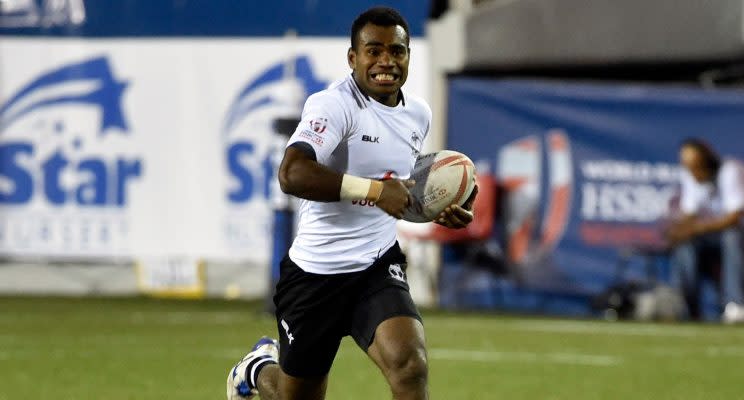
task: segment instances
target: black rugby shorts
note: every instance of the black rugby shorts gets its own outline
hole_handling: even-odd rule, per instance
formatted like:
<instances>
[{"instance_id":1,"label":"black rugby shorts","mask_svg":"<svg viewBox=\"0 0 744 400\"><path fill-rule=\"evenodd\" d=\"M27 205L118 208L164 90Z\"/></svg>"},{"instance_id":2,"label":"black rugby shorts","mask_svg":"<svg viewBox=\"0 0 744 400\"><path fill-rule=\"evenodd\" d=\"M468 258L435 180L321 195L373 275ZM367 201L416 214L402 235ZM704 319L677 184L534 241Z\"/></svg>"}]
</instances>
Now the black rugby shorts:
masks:
<instances>
[{"instance_id":1,"label":"black rugby shorts","mask_svg":"<svg viewBox=\"0 0 744 400\"><path fill-rule=\"evenodd\" d=\"M421 321L421 317L411 297L405 275L406 260L397 243L365 271L328 275L305 272L286 255L280 265L280 276L274 298L280 342L280 364L283 371L291 376L304 378L321 377L329 372L342 338L349 334L365 352L372 343L377 326L385 320L398 316L409 316Z\"/></svg>"}]
</instances>

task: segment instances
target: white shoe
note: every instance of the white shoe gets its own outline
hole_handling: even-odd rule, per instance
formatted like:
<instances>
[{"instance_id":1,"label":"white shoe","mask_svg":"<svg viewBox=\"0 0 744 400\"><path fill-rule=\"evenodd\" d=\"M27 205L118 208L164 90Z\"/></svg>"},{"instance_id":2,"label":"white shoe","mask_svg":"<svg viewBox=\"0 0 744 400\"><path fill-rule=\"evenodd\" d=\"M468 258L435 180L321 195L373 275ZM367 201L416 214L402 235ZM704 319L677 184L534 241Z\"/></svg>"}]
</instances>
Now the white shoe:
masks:
<instances>
[{"instance_id":1,"label":"white shoe","mask_svg":"<svg viewBox=\"0 0 744 400\"><path fill-rule=\"evenodd\" d=\"M744 305L741 305L734 302L730 302L726 304L722 317L723 322L727 324L744 323Z\"/></svg>"},{"instance_id":2,"label":"white shoe","mask_svg":"<svg viewBox=\"0 0 744 400\"><path fill-rule=\"evenodd\" d=\"M279 354L277 341L267 337L262 337L253 347L250 352L237 363L230 371L227 377L226 387L227 400L241 400L250 399L258 394L256 382L251 382L251 375L247 376L246 371L249 366L253 368L261 364L268 362L277 363ZM247 372L252 375L252 371Z\"/></svg>"}]
</instances>

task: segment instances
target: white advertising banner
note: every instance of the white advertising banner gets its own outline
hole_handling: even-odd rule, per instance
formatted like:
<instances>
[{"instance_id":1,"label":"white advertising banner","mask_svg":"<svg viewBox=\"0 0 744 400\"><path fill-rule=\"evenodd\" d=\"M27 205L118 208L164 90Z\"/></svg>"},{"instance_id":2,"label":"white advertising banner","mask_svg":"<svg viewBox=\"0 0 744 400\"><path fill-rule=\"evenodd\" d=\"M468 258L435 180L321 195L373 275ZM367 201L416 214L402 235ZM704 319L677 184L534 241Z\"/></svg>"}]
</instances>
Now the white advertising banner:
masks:
<instances>
[{"instance_id":1,"label":"white advertising banner","mask_svg":"<svg viewBox=\"0 0 744 400\"><path fill-rule=\"evenodd\" d=\"M276 120L297 117L306 96L350 72L346 62L347 38L319 39L75 40L11 38L0 38L0 254L5 256L80 257L113 257L180 256L212 259L268 261L271 247L272 197L276 155L282 153L284 140L275 131ZM427 98L428 66L426 41L414 39L407 90Z\"/></svg>"}]
</instances>

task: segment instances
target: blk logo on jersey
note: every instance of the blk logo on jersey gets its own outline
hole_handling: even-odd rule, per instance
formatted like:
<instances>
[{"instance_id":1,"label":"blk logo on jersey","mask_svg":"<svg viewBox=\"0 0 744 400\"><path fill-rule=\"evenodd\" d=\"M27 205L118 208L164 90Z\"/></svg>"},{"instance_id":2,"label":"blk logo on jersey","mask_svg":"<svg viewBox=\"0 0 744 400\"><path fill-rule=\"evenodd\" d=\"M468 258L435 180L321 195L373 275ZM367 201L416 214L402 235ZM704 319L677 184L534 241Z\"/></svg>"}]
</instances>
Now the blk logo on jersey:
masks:
<instances>
[{"instance_id":1,"label":"blk logo on jersey","mask_svg":"<svg viewBox=\"0 0 744 400\"><path fill-rule=\"evenodd\" d=\"M375 143L380 143L379 138L380 137L375 137L367 135L362 135L362 141L366 142Z\"/></svg>"}]
</instances>

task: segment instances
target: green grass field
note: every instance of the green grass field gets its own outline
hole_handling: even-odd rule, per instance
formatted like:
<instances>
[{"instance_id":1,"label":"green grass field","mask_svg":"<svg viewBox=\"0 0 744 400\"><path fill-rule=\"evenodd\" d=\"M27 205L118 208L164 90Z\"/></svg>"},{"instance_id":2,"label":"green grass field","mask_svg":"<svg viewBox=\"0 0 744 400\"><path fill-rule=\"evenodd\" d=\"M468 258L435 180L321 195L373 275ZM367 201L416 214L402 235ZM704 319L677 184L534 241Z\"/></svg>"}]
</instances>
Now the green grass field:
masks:
<instances>
[{"instance_id":1,"label":"green grass field","mask_svg":"<svg viewBox=\"0 0 744 400\"><path fill-rule=\"evenodd\" d=\"M431 398L439 399L744 399L744 328L714 325L618 323L480 315L467 315L425 312L431 372ZM259 303L211 301L176 301L130 299L0 298L0 400L54 399L59 400L104 399L108 400L131 399L224 399L224 383L227 370L260 335L276 331L272 317L261 315ZM379 373L349 338L343 344L331 374L327 399L379 400L391 398Z\"/></svg>"}]
</instances>

